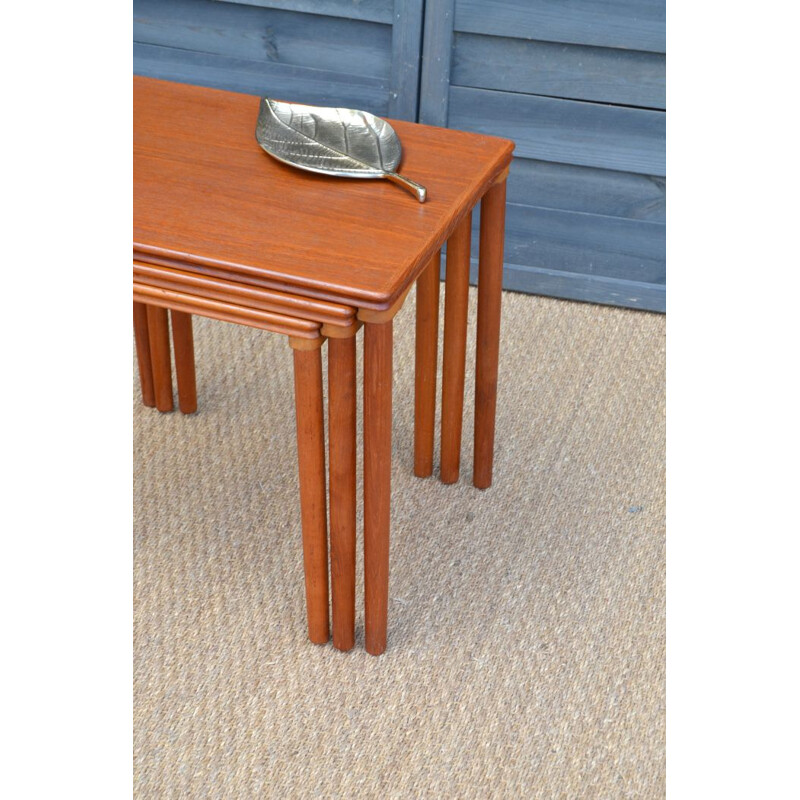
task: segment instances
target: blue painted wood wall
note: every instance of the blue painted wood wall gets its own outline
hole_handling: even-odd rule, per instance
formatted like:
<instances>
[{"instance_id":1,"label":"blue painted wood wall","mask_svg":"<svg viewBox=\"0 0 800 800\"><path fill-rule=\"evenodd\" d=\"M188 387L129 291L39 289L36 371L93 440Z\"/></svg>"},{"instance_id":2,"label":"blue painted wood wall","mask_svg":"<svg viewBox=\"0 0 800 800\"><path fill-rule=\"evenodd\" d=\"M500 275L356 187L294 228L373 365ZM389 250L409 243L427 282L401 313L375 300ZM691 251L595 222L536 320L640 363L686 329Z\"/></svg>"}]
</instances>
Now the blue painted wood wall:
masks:
<instances>
[{"instance_id":1,"label":"blue painted wood wall","mask_svg":"<svg viewBox=\"0 0 800 800\"><path fill-rule=\"evenodd\" d=\"M134 73L254 94L266 94L306 103L358 107L387 117L417 120L417 109L423 0L134 0Z\"/></svg>"},{"instance_id":2,"label":"blue painted wood wall","mask_svg":"<svg viewBox=\"0 0 800 800\"><path fill-rule=\"evenodd\" d=\"M664 0L134 0L134 69L135 73L257 94L266 93L303 102L364 108L377 114L505 136L518 143L509 181L504 286L512 290L661 311L665 309L665 47Z\"/></svg>"}]
</instances>

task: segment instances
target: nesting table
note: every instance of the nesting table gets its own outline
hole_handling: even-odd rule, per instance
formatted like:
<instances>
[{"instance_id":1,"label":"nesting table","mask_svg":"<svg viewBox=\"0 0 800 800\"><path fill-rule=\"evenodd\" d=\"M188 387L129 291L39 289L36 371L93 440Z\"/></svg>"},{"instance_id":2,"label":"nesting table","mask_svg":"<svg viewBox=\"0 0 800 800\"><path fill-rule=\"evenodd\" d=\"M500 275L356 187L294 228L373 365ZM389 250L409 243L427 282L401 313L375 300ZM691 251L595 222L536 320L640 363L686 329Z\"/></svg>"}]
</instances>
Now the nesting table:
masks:
<instances>
[{"instance_id":1,"label":"nesting table","mask_svg":"<svg viewBox=\"0 0 800 800\"><path fill-rule=\"evenodd\" d=\"M193 411L194 369L191 342L191 314L199 314L286 333L295 351L295 376L306 592L310 639L328 641L328 584L319 567L327 558L320 346L329 342L329 502L334 644L342 650L352 646L355 521L355 363L357 332L363 326L363 476L365 648L376 656L386 649L387 633L390 512L393 319L414 284L417 292L415 395L415 475L432 475L436 386L440 249L447 244L442 394L441 481L458 481L462 432L472 212L480 201L480 227L473 484L486 489L492 480L500 321L506 179L514 144L504 139L391 120L403 146L402 172L429 190L425 205L390 182L336 178L297 170L266 155L254 140L260 97L138 77L134 79L134 293L137 340L140 370L149 353L151 375L169 368L166 314L171 309L180 408Z\"/></svg>"}]
</instances>

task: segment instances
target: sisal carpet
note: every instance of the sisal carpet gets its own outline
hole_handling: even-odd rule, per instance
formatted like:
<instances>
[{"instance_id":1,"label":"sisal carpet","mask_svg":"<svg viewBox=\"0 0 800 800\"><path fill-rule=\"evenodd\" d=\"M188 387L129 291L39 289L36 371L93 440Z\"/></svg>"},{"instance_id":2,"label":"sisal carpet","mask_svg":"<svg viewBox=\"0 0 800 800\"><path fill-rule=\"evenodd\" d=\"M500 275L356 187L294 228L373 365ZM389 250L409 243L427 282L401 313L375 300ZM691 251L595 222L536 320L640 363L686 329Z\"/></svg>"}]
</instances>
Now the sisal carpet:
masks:
<instances>
[{"instance_id":1,"label":"sisal carpet","mask_svg":"<svg viewBox=\"0 0 800 800\"><path fill-rule=\"evenodd\" d=\"M665 316L505 293L494 486L484 493L471 487L472 374L468 367L461 480L452 486L413 477L413 291L395 324L392 528L388 651L378 659L363 652L363 609L357 606L357 642L349 654L306 642L290 347L284 337L195 317L199 407L197 415L161 414L140 404L137 374L134 393L134 794L138 798L654 798L665 795ZM468 364L474 364L475 290L471 289Z\"/></svg>"}]
</instances>

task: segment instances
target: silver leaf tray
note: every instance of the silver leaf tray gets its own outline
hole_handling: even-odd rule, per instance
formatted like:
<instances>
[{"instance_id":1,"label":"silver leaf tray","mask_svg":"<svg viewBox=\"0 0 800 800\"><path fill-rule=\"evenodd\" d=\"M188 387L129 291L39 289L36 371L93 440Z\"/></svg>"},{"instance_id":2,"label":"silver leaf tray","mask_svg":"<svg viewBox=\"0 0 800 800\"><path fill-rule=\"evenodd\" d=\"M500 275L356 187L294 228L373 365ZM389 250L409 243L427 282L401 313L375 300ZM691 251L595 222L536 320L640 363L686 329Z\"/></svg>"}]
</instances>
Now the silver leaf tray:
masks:
<instances>
[{"instance_id":1,"label":"silver leaf tray","mask_svg":"<svg viewBox=\"0 0 800 800\"><path fill-rule=\"evenodd\" d=\"M345 108L319 107L277 101L263 96L260 106L255 138L265 151L280 161L305 170L335 176L368 179L387 179L411 191L421 203L425 202L427 194L425 187L396 172L402 153L400 141L395 131L386 121L367 112Z\"/></svg>"}]
</instances>

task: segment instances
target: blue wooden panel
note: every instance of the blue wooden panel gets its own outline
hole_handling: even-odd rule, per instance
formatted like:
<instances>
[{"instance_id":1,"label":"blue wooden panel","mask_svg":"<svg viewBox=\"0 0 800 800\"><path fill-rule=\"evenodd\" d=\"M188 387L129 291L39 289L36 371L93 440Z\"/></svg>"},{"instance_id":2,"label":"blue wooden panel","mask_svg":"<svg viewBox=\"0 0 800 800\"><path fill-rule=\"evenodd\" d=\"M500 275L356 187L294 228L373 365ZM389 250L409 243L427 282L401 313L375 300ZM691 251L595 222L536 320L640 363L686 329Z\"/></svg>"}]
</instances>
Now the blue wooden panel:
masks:
<instances>
[{"instance_id":1,"label":"blue wooden panel","mask_svg":"<svg viewBox=\"0 0 800 800\"><path fill-rule=\"evenodd\" d=\"M665 178L517 158L513 163L508 180L508 202L550 208L663 223L665 219Z\"/></svg>"},{"instance_id":2,"label":"blue wooden panel","mask_svg":"<svg viewBox=\"0 0 800 800\"><path fill-rule=\"evenodd\" d=\"M344 80L342 74L278 64L268 64L216 55L134 43L134 73L142 75L252 94L268 94L274 97L312 104L354 107L385 116L387 112L389 88L387 81L360 76L349 76Z\"/></svg>"},{"instance_id":3,"label":"blue wooden panel","mask_svg":"<svg viewBox=\"0 0 800 800\"><path fill-rule=\"evenodd\" d=\"M582 274L505 262L503 276L503 290L523 293L651 311L662 312L666 310L666 285L594 275ZM478 275L478 262L474 257L471 261L470 282L476 286ZM441 279L445 280L445 259L443 255L441 263Z\"/></svg>"},{"instance_id":4,"label":"blue wooden panel","mask_svg":"<svg viewBox=\"0 0 800 800\"><path fill-rule=\"evenodd\" d=\"M505 262L502 285L504 290L537 295L658 312L666 312L666 285L594 275L581 274ZM473 257L470 270L470 283L477 286L478 274L478 261ZM445 279L445 256L441 261L441 280Z\"/></svg>"},{"instance_id":5,"label":"blue wooden panel","mask_svg":"<svg viewBox=\"0 0 800 800\"><path fill-rule=\"evenodd\" d=\"M666 312L666 285L611 278L600 275L584 275L507 263L504 268L503 289L530 294L659 312Z\"/></svg>"},{"instance_id":6,"label":"blue wooden panel","mask_svg":"<svg viewBox=\"0 0 800 800\"><path fill-rule=\"evenodd\" d=\"M516 155L535 159L661 176L665 175L665 116L662 112L462 87L451 87L449 101L449 127L512 138L516 143Z\"/></svg>"},{"instance_id":7,"label":"blue wooden panel","mask_svg":"<svg viewBox=\"0 0 800 800\"><path fill-rule=\"evenodd\" d=\"M385 25L205 0L134 0L134 41L143 44L157 45L266 63L276 63L388 79L391 68L391 28Z\"/></svg>"},{"instance_id":8,"label":"blue wooden panel","mask_svg":"<svg viewBox=\"0 0 800 800\"><path fill-rule=\"evenodd\" d=\"M465 32L547 41L582 44L657 52L665 52L665 0L456 0L455 30Z\"/></svg>"},{"instance_id":9,"label":"blue wooden panel","mask_svg":"<svg viewBox=\"0 0 800 800\"><path fill-rule=\"evenodd\" d=\"M394 0L218 0L224 2L304 12L309 13L392 24Z\"/></svg>"},{"instance_id":10,"label":"blue wooden panel","mask_svg":"<svg viewBox=\"0 0 800 800\"><path fill-rule=\"evenodd\" d=\"M448 108L454 12L454 0L426 0L424 23L419 108L419 122L444 127L448 125Z\"/></svg>"},{"instance_id":11,"label":"blue wooden panel","mask_svg":"<svg viewBox=\"0 0 800 800\"><path fill-rule=\"evenodd\" d=\"M422 40L423 8L423 0L395 0L394 17L394 26L392 30L391 71L391 90L388 110L391 117L417 122L418 106L418 94Z\"/></svg>"},{"instance_id":12,"label":"blue wooden panel","mask_svg":"<svg viewBox=\"0 0 800 800\"><path fill-rule=\"evenodd\" d=\"M506 223L505 262L567 272L660 284L665 281L665 228L664 224L526 206L508 205ZM473 231L474 237L473 246L477 247L477 228Z\"/></svg>"},{"instance_id":13,"label":"blue wooden panel","mask_svg":"<svg viewBox=\"0 0 800 800\"><path fill-rule=\"evenodd\" d=\"M665 55L635 51L523 40L503 37L457 33L454 38L450 81L455 85L543 95L653 108L665 108Z\"/></svg>"},{"instance_id":14,"label":"blue wooden panel","mask_svg":"<svg viewBox=\"0 0 800 800\"><path fill-rule=\"evenodd\" d=\"M547 276L546 286L563 288L566 283L577 280L580 286L608 287L610 282L631 282L643 287L663 287L665 283L665 228L663 224L509 204L507 208L504 259L504 272L514 271L517 276ZM473 215L472 254L477 257L479 242L479 215ZM504 280L504 287L546 294L551 292L534 288L524 288L521 284ZM477 280L475 260L472 277L473 283ZM611 296L599 302L616 302ZM625 305L637 305L629 297ZM647 305L654 310L659 310L657 305ZM575 299L589 299L588 295Z\"/></svg>"}]
</instances>

